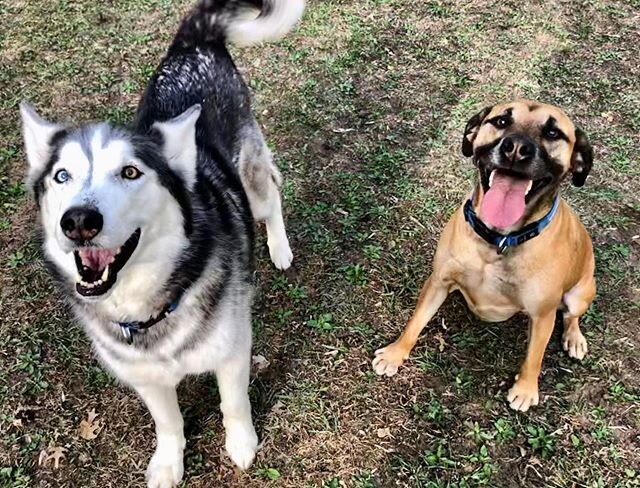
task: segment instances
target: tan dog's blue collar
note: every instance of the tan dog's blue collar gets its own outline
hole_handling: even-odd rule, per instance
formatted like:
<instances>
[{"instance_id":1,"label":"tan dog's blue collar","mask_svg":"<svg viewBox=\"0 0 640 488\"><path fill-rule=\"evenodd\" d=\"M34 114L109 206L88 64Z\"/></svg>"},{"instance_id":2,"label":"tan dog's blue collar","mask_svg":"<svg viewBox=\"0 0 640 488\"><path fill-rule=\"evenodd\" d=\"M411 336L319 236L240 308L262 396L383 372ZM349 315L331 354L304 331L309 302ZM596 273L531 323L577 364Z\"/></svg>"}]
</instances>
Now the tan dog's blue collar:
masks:
<instances>
[{"instance_id":1,"label":"tan dog's blue collar","mask_svg":"<svg viewBox=\"0 0 640 488\"><path fill-rule=\"evenodd\" d=\"M465 218L477 235L490 244L496 246L498 254L503 254L507 248L519 245L539 235L550 223L556 214L559 207L560 197L556 196L552 206L548 213L541 219L529 224L520 230L505 235L488 228L476 214L473 208L473 204L471 198L466 202L463 209Z\"/></svg>"}]
</instances>

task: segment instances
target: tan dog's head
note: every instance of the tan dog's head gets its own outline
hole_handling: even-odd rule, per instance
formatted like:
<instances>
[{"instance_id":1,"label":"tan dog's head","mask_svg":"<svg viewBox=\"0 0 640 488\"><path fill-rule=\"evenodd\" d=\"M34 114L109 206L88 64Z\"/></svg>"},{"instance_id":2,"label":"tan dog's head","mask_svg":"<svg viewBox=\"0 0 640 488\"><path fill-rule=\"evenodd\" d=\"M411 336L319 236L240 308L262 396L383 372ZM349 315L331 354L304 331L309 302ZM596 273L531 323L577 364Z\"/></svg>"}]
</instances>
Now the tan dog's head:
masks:
<instances>
[{"instance_id":1,"label":"tan dog's head","mask_svg":"<svg viewBox=\"0 0 640 488\"><path fill-rule=\"evenodd\" d=\"M534 211L540 203L547 202L554 195L565 176L571 173L573 185L583 186L592 166L593 151L585 134L577 128L562 110L553 106L526 100L519 100L485 108L469 120L466 126L462 144L462 152L467 157L472 157L474 164L478 167L483 194L480 212L481 219L494 228L503 229L514 227Z\"/></svg>"}]
</instances>

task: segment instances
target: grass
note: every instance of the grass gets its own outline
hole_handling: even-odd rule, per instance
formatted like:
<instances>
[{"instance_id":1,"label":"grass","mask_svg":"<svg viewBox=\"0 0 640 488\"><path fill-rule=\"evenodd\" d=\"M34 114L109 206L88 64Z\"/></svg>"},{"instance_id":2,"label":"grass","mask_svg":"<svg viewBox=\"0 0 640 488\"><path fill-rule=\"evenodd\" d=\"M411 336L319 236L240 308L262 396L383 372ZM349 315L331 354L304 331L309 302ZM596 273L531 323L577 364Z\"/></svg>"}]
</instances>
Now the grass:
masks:
<instances>
[{"instance_id":1,"label":"grass","mask_svg":"<svg viewBox=\"0 0 640 488\"><path fill-rule=\"evenodd\" d=\"M264 236L258 244L258 290L255 308L255 353L266 357L270 365L253 378L250 394L263 447L249 472L239 474L221 453L223 438L216 385L211 377L189 379L179 388L187 434L185 486L372 487L572 486L593 488L640 486L640 359L640 253L639 106L637 59L640 55L639 2L597 0L557 3L432 0L311 0L302 26L279 44L232 51L254 94L254 108L286 179L284 205L295 258L295 271L281 274L270 266ZM152 450L152 419L133 394L115 383L95 362L87 340L57 298L39 258L35 209L21 183L25 166L16 104L27 98L51 118L79 121L96 118L125 123L189 2L162 0L95 2L0 2L0 134L0 378L0 486L143 486L143 471ZM558 330L547 351L541 381L542 406L522 415L508 410L504 397L525 350L526 320L519 316L504 324L484 324L474 318L458 295L447 300L409 360L394 379L378 379L369 367L373 351L397 335L411 312L444 223L469 191L473 168L458 153L464 122L483 105L525 95L562 106L591 137L597 154L593 173L583 189L564 187L564 194L590 231L596 248L598 297L583 321L591 352L583 363L572 362L561 350ZM79 424L93 408L106 423L96 440L80 439ZM58 468L38 462L40 454L57 447L68 449Z\"/></svg>"}]
</instances>

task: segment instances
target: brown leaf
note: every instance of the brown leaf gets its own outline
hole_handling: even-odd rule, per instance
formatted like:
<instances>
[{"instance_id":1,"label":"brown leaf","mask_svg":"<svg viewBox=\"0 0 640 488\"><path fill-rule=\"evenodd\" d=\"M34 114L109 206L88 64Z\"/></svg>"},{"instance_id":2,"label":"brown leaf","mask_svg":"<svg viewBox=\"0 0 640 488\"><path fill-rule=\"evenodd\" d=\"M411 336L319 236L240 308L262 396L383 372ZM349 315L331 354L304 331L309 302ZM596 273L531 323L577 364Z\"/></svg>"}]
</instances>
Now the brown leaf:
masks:
<instances>
[{"instance_id":1,"label":"brown leaf","mask_svg":"<svg viewBox=\"0 0 640 488\"><path fill-rule=\"evenodd\" d=\"M446 343L442 333L437 332L435 335L435 337L438 342L439 343L438 348L440 352L443 352L446 346Z\"/></svg>"},{"instance_id":2,"label":"brown leaf","mask_svg":"<svg viewBox=\"0 0 640 488\"><path fill-rule=\"evenodd\" d=\"M255 374L256 374L264 370L269 366L270 362L262 355L254 355L256 356L252 356L252 367Z\"/></svg>"},{"instance_id":3,"label":"brown leaf","mask_svg":"<svg viewBox=\"0 0 640 488\"><path fill-rule=\"evenodd\" d=\"M43 449L40 453L38 461L38 465L46 467L50 461L53 461L53 469L58 469L62 460L65 459L65 452L67 452L66 448L60 446L57 446L46 449Z\"/></svg>"},{"instance_id":4,"label":"brown leaf","mask_svg":"<svg viewBox=\"0 0 640 488\"><path fill-rule=\"evenodd\" d=\"M82 439L88 440L92 440L97 438L103 426L102 420L97 420L98 415L95 411L95 409L88 412L88 418L81 421L80 425L79 434Z\"/></svg>"}]
</instances>

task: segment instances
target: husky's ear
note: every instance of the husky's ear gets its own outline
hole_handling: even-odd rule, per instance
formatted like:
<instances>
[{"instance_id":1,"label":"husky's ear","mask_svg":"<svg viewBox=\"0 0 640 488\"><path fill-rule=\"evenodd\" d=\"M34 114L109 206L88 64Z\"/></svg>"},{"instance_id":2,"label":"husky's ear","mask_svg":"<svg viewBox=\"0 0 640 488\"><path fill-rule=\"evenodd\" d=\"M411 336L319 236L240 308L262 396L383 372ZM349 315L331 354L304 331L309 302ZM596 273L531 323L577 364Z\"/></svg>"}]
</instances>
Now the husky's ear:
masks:
<instances>
[{"instance_id":1,"label":"husky's ear","mask_svg":"<svg viewBox=\"0 0 640 488\"><path fill-rule=\"evenodd\" d=\"M20 103L20 111L22 120L25 148L29 165L27 180L33 180L45 167L51 155L51 141L54 134L64 128L60 125L52 123L40 117L32 106L24 101Z\"/></svg>"},{"instance_id":2,"label":"husky's ear","mask_svg":"<svg viewBox=\"0 0 640 488\"><path fill-rule=\"evenodd\" d=\"M196 124L201 112L201 105L197 104L192 106L180 115L167 121L154 123L153 127L159 131L163 137L163 151L164 155L172 169L178 172L184 179L188 187L192 188L195 182L196 176L196 169L197 151L195 134Z\"/></svg>"}]
</instances>

